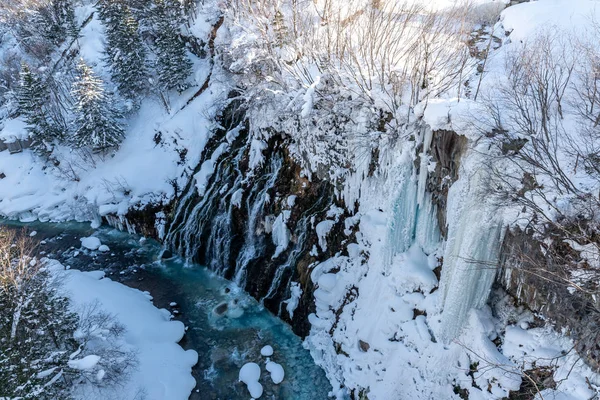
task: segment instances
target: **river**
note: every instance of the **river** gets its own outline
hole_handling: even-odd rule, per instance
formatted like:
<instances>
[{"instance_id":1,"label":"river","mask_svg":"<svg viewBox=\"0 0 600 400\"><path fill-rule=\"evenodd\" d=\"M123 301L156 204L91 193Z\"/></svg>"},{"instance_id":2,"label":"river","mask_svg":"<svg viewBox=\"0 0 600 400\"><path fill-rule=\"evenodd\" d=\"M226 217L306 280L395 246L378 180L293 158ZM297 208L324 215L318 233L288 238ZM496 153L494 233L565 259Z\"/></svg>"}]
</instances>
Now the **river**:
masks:
<instances>
[{"instance_id":1,"label":"river","mask_svg":"<svg viewBox=\"0 0 600 400\"><path fill-rule=\"evenodd\" d=\"M316 365L299 337L294 334L289 326L270 313L256 301L232 283L216 275L201 265L187 263L179 257L161 259L162 247L160 243L106 227L95 230L82 223L22 223L11 221L1 221L4 226L38 232L34 237L41 241L38 250L39 255L56 259L68 267L83 270L103 270L109 278L151 293L156 307L169 309L189 328L181 344L183 348L197 350L200 360L192 371L198 384L189 399L216 400L248 400L250 396L244 384L238 382L238 371L245 362L258 362L264 370L260 381L265 389L261 399L296 400L317 400L326 399L331 387L323 371ZM265 358L260 355L260 349L266 345L271 345L275 351L271 359L284 367L285 379L280 385L274 385L264 368ZM111 251L104 253L82 249L79 238L93 234L109 247Z\"/></svg>"}]
</instances>

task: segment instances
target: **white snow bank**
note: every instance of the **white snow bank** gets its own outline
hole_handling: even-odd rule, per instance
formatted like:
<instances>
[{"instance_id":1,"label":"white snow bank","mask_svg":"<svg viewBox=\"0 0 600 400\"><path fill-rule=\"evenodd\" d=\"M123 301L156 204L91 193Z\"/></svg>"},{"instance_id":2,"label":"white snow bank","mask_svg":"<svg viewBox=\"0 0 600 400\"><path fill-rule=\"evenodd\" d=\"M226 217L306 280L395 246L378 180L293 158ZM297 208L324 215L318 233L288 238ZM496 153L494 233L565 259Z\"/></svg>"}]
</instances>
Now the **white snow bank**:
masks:
<instances>
[{"instance_id":1,"label":"white snow bank","mask_svg":"<svg viewBox=\"0 0 600 400\"><path fill-rule=\"evenodd\" d=\"M80 239L81 242L83 247L88 249L91 250L98 250L101 246L102 245L100 239L96 237L92 236L88 237L85 237Z\"/></svg>"},{"instance_id":2,"label":"white snow bank","mask_svg":"<svg viewBox=\"0 0 600 400\"><path fill-rule=\"evenodd\" d=\"M510 32L510 38L511 42L524 41L534 36L537 31L541 28L549 28L555 31L558 29L572 30L577 29L584 31L590 26L590 22L597 18L600 9L596 1L584 0L540 0L538 1L524 3L509 7L501 13L501 21L506 31Z\"/></svg>"},{"instance_id":3,"label":"white snow bank","mask_svg":"<svg viewBox=\"0 0 600 400\"><path fill-rule=\"evenodd\" d=\"M0 140L9 143L15 142L17 140L25 140L30 136L26 129L27 125L23 120L19 119L8 119L10 120L5 120L0 128Z\"/></svg>"},{"instance_id":4,"label":"white snow bank","mask_svg":"<svg viewBox=\"0 0 600 400\"><path fill-rule=\"evenodd\" d=\"M330 220L325 220L316 225L315 231L318 237L318 241L319 245L323 251L327 251L327 236L333 227L336 221Z\"/></svg>"},{"instance_id":5,"label":"white snow bank","mask_svg":"<svg viewBox=\"0 0 600 400\"><path fill-rule=\"evenodd\" d=\"M183 350L178 344L185 332L185 326L179 321L170 321L168 314L153 305L148 294L103 277L104 273L100 271L86 272L75 270L65 270L62 264L55 260L47 260L49 269L64 275L64 292L71 300L76 310L80 309L85 305L97 301L101 310L114 316L119 323L123 325L126 331L123 337L124 345L135 351L139 360L136 370L131 370L128 378L118 389L118 398L133 399L141 391L145 392L147 400L187 400L196 383L191 374L191 368L197 363L198 355L194 350ZM91 366L93 359L88 356L80 360L71 360L80 368ZM76 393L77 399L89 399L89 392L84 385ZM111 398L115 393L107 393L108 389L100 389L99 398Z\"/></svg>"}]
</instances>

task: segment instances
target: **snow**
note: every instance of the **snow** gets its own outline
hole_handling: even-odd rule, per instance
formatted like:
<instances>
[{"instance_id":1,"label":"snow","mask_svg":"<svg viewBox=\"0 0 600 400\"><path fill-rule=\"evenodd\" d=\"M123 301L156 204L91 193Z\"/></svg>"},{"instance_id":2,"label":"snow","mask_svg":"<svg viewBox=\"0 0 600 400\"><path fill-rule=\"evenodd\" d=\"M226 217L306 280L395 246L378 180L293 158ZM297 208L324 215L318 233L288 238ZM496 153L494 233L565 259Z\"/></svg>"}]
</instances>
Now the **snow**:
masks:
<instances>
[{"instance_id":1,"label":"snow","mask_svg":"<svg viewBox=\"0 0 600 400\"><path fill-rule=\"evenodd\" d=\"M290 207L290 208L294 206L297 199L297 196L295 195L289 195L286 201L288 207Z\"/></svg>"},{"instance_id":2,"label":"snow","mask_svg":"<svg viewBox=\"0 0 600 400\"><path fill-rule=\"evenodd\" d=\"M553 30L580 30L585 31L600 11L595 1L585 0L541 0L534 2L528 2L510 7L503 11L501 17L501 22L507 32L510 32L510 39L513 43L527 40L543 29L549 28Z\"/></svg>"},{"instance_id":3,"label":"snow","mask_svg":"<svg viewBox=\"0 0 600 400\"><path fill-rule=\"evenodd\" d=\"M222 79L211 80L210 87L188 105L183 106L205 81L201 81L178 97L171 95L171 112L166 111L159 99L152 96L143 99L138 110L125 118L126 137L116 154L102 157L60 146L55 150L55 157L61 161L59 167L46 166L29 150L10 155L8 151L0 151L0 170L6 177L0 180L0 215L23 221L64 221L69 220L98 222L100 216L111 214L122 216L132 207L142 207L151 202L169 201L175 195L174 184L181 188L187 184L190 170L196 167L206 144L215 127L214 117L221 107L228 91L228 84ZM110 82L110 74L104 62L104 29L93 4L76 7L77 22L81 23L95 11L94 17L83 29L77 43L81 55L105 81ZM19 119L4 119L0 126L0 138L23 138L27 136L24 122ZM205 77L210 69L209 62L197 62L198 72ZM182 158L184 148L188 153ZM208 168L204 172L211 174Z\"/></svg>"},{"instance_id":4,"label":"snow","mask_svg":"<svg viewBox=\"0 0 600 400\"><path fill-rule=\"evenodd\" d=\"M303 104L301 112L301 117L305 118L309 117L313 108L315 92L317 85L319 85L321 77L317 76L314 81L307 89L303 97L304 104Z\"/></svg>"},{"instance_id":5,"label":"snow","mask_svg":"<svg viewBox=\"0 0 600 400\"><path fill-rule=\"evenodd\" d=\"M99 238L92 236L88 237L85 237L80 239L82 246L83 247L90 250L98 250L101 246L101 242Z\"/></svg>"},{"instance_id":6,"label":"snow","mask_svg":"<svg viewBox=\"0 0 600 400\"><path fill-rule=\"evenodd\" d=\"M71 368L81 370L86 370L93 369L97 365L101 358L100 356L94 355L89 355L80 359L76 359L68 361L68 366Z\"/></svg>"},{"instance_id":7,"label":"snow","mask_svg":"<svg viewBox=\"0 0 600 400\"><path fill-rule=\"evenodd\" d=\"M283 367L280 364L270 361L266 363L266 368L269 373L270 371L271 378L274 384L280 384L283 380L285 375Z\"/></svg>"},{"instance_id":8,"label":"snow","mask_svg":"<svg viewBox=\"0 0 600 400\"><path fill-rule=\"evenodd\" d=\"M269 357L273 355L273 350L272 346L268 345L265 345L261 350L261 355L264 356Z\"/></svg>"},{"instance_id":9,"label":"snow","mask_svg":"<svg viewBox=\"0 0 600 400\"><path fill-rule=\"evenodd\" d=\"M27 125L23 120L19 119L9 119L4 121L0 126L0 141L7 143L11 143L17 140L24 140L28 139L29 135L26 129Z\"/></svg>"},{"instance_id":10,"label":"snow","mask_svg":"<svg viewBox=\"0 0 600 400\"><path fill-rule=\"evenodd\" d=\"M148 400L184 400L188 398L196 383L191 374L191 369L196 363L199 355L193 350L183 350L178 343L186 332L183 323L179 321L171 321L166 312L155 307L147 294L104 277L103 271L85 272L71 269L67 271L57 260L45 260L49 269L60 276L63 285L61 289L72 301L74 310L80 310L87 304L97 303L101 310L114 316L119 323L123 325L126 331L123 340L123 346L132 350L137 354L138 364L129 374L126 380L118 389L117 398L133 399L142 388ZM84 385L79 387L75 394L77 399L91 400L90 393L96 393L94 398L110 398L114 395L109 388L101 388L94 392ZM70 364L75 368L92 368L98 361L95 357L87 356L81 359L72 359ZM99 371L96 376L98 380L103 380L105 372Z\"/></svg>"},{"instance_id":11,"label":"snow","mask_svg":"<svg viewBox=\"0 0 600 400\"><path fill-rule=\"evenodd\" d=\"M243 197L244 190L241 188L240 188L233 193L231 199L231 204L238 208L242 205L241 204Z\"/></svg>"},{"instance_id":12,"label":"snow","mask_svg":"<svg viewBox=\"0 0 600 400\"><path fill-rule=\"evenodd\" d=\"M290 298L284 301L286 304L286 309L290 316L290 319L293 319L294 312L298 306L301 296L303 292L298 282L292 282L290 290L291 292Z\"/></svg>"},{"instance_id":13,"label":"snow","mask_svg":"<svg viewBox=\"0 0 600 400\"><path fill-rule=\"evenodd\" d=\"M261 371L259 365L251 362L243 365L239 372L239 381L246 384L251 396L255 399L261 398L263 391L263 386L257 381L260 379Z\"/></svg>"},{"instance_id":14,"label":"snow","mask_svg":"<svg viewBox=\"0 0 600 400\"><path fill-rule=\"evenodd\" d=\"M277 247L272 257L273 258L277 258L282 252L286 250L290 242L291 234L286 224L287 219L289 216L289 211L285 211L279 214L273 223L272 230L272 238L273 244Z\"/></svg>"},{"instance_id":15,"label":"snow","mask_svg":"<svg viewBox=\"0 0 600 400\"><path fill-rule=\"evenodd\" d=\"M210 177L213 175L217 160L222 155L228 150L229 146L227 143L222 143L212 154L210 159L203 162L201 166L199 171L194 175L195 185L197 189L198 193L201 197L205 195Z\"/></svg>"},{"instance_id":16,"label":"snow","mask_svg":"<svg viewBox=\"0 0 600 400\"><path fill-rule=\"evenodd\" d=\"M336 284L336 275L331 273L327 273L322 275L321 276L318 280L318 286L328 291L330 291L334 289Z\"/></svg>"},{"instance_id":17,"label":"snow","mask_svg":"<svg viewBox=\"0 0 600 400\"><path fill-rule=\"evenodd\" d=\"M327 251L327 236L333 227L336 221L330 220L324 220L316 225L315 230L317 234L319 246L321 247L322 251Z\"/></svg>"},{"instance_id":18,"label":"snow","mask_svg":"<svg viewBox=\"0 0 600 400\"><path fill-rule=\"evenodd\" d=\"M110 248L106 245L100 245L98 248L99 251L102 252L109 252L110 250Z\"/></svg>"},{"instance_id":19,"label":"snow","mask_svg":"<svg viewBox=\"0 0 600 400\"><path fill-rule=\"evenodd\" d=\"M268 146L264 140L260 140L255 138L252 138L250 146L250 151L249 167L252 171L264 163L264 157L262 153Z\"/></svg>"}]
</instances>

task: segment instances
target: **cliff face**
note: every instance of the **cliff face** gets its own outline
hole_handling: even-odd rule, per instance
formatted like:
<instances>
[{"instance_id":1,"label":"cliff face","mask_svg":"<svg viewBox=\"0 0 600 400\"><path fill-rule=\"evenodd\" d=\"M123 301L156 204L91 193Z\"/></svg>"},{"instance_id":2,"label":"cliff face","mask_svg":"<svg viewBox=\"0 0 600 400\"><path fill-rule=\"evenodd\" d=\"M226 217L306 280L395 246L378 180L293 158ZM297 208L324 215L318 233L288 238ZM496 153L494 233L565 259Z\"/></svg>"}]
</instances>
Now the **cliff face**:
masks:
<instances>
[{"instance_id":1,"label":"cliff face","mask_svg":"<svg viewBox=\"0 0 600 400\"><path fill-rule=\"evenodd\" d=\"M575 287L570 269L579 256L561 239L561 232L549 232L549 236L554 236L552 241L536 239L531 232L515 229L507 232L502 247L502 253L498 275L498 283L521 304L545 317L559 330L564 329L574 341L576 351L583 357L586 363L596 371L600 371L600 299L593 295L598 289L598 282L590 280Z\"/></svg>"},{"instance_id":2,"label":"cliff face","mask_svg":"<svg viewBox=\"0 0 600 400\"><path fill-rule=\"evenodd\" d=\"M447 236L447 229L446 206L448 199L448 191L451 185L458 180L461 157L465 152L467 148L467 138L452 131L442 130L432 132L433 136L430 153L435 162L435 170L427 176L427 190L431 195L432 202L437 208L437 217L440 230L443 237Z\"/></svg>"},{"instance_id":3,"label":"cliff face","mask_svg":"<svg viewBox=\"0 0 600 400\"><path fill-rule=\"evenodd\" d=\"M171 250L182 254L241 284L246 291L263 302L268 309L290 323L298 335L305 336L309 331L308 315L314 311L313 284L309 277L313 266L345 250L353 238L344 234L344 219L350 215L342 201L334 195L334 185L325 178L306 179L299 163L288 153L289 136L275 134L263 145L261 166L250 168L251 147L242 106L235 102L223 113L220 123L230 128L217 131L206 147L196 171L200 170L204 162L211 159L220 145L231 141L229 151L215 159L216 166L203 196L199 196L194 176L175 202L168 204L152 204L130 209L124 217L107 216L105 221L118 228L166 241ZM531 260L541 260L549 270L564 271L544 256L539 242L520 230L508 231L502 245L498 283L520 302L550 318L559 328L568 328L577 339L578 347L594 366L598 366L597 314L598 306L591 297L569 292L563 283L538 276L541 266L522 257L529 253ZM436 167L427 174L426 195L431 198L441 236L448 238L447 204L449 188L458 180L461 160L467 149L467 139L450 130L433 131L428 153ZM319 239L316 228L318 223L327 219L332 209L339 209L325 237L326 249L319 249ZM290 282L299 282L302 293L292 319L285 302L292 297ZM277 234L287 243L284 249L278 249ZM443 268L443 258L436 272L439 279ZM228 135L235 127L237 134L234 140ZM279 215L284 227L276 222Z\"/></svg>"}]
</instances>

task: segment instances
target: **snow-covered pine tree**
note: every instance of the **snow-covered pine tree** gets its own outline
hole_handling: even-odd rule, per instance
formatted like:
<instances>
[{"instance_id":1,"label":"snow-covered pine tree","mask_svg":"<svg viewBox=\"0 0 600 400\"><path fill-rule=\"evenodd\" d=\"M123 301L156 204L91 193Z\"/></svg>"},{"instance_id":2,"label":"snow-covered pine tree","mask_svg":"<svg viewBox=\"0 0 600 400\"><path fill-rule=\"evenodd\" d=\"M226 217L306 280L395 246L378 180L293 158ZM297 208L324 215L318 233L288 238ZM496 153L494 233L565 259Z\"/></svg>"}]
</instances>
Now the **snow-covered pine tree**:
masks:
<instances>
[{"instance_id":1,"label":"snow-covered pine tree","mask_svg":"<svg viewBox=\"0 0 600 400\"><path fill-rule=\"evenodd\" d=\"M19 110L24 117L30 135L31 143L31 147L34 151L43 156L48 156L52 151L56 140L60 140L63 136L61 130L57 128L50 118L48 110L48 103L49 93L48 89L39 76L31 70L27 64L22 64L20 76L20 85L16 94Z\"/></svg>"},{"instance_id":2,"label":"snow-covered pine tree","mask_svg":"<svg viewBox=\"0 0 600 400\"><path fill-rule=\"evenodd\" d=\"M119 122L121 115L111 104L110 99L105 92L103 82L81 58L77 66L77 75L72 92L75 102L74 110L75 114L75 129L72 140L74 145L78 147L90 146L94 151L105 151L110 148L117 147L124 137L124 131Z\"/></svg>"},{"instance_id":3,"label":"snow-covered pine tree","mask_svg":"<svg viewBox=\"0 0 600 400\"><path fill-rule=\"evenodd\" d=\"M155 0L155 6L152 13L152 25L156 36L155 41L156 63L159 85L162 90L167 90L176 89L180 93L189 86L186 81L191 73L192 65L187 55L184 43L181 39L179 34L180 27L183 21L183 17L180 3L176 0Z\"/></svg>"},{"instance_id":4,"label":"snow-covered pine tree","mask_svg":"<svg viewBox=\"0 0 600 400\"><path fill-rule=\"evenodd\" d=\"M100 3L101 17L107 29L107 41L106 58L111 67L112 78L122 96L128 99L135 99L146 92L148 73L146 63L146 53L143 41L140 36L138 23L127 5L119 1L104 1Z\"/></svg>"},{"instance_id":5,"label":"snow-covered pine tree","mask_svg":"<svg viewBox=\"0 0 600 400\"><path fill-rule=\"evenodd\" d=\"M121 28L120 29L122 10L127 6L123 0L100 0L98 3L98 10L99 16L106 29L106 33L107 45L105 51L109 63L112 63L112 60L118 50L119 37Z\"/></svg>"}]
</instances>

